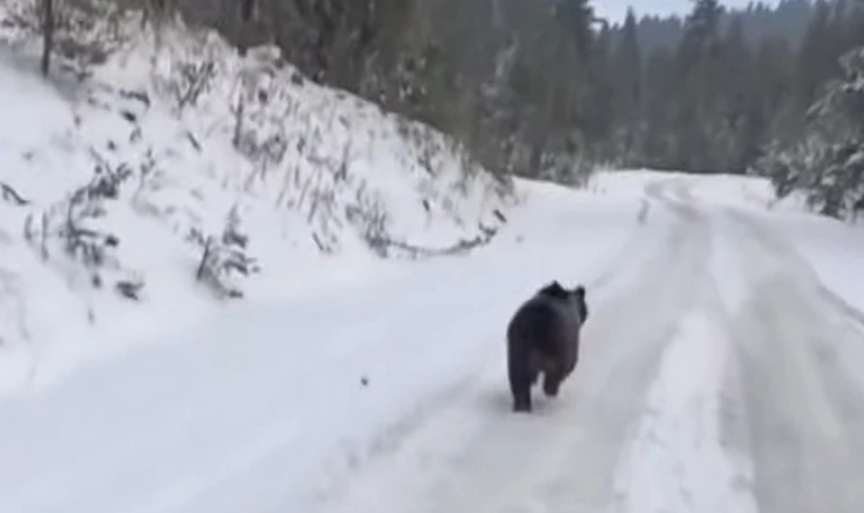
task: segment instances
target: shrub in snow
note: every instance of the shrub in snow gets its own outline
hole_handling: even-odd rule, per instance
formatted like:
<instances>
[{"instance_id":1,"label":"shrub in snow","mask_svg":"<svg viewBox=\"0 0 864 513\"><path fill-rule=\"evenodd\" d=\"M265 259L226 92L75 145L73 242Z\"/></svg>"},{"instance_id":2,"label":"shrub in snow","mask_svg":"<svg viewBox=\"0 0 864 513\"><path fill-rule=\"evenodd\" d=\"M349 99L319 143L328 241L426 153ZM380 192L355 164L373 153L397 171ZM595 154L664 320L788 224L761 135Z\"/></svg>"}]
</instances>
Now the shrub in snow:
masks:
<instances>
[{"instance_id":1,"label":"shrub in snow","mask_svg":"<svg viewBox=\"0 0 864 513\"><path fill-rule=\"evenodd\" d=\"M390 244L387 228L389 220L387 212L382 206L381 200L368 190L364 182L356 191L356 202L346 206L345 211L346 218L356 229L361 237L373 252L382 257L387 257Z\"/></svg>"},{"instance_id":2,"label":"shrub in snow","mask_svg":"<svg viewBox=\"0 0 864 513\"><path fill-rule=\"evenodd\" d=\"M144 282L139 279L130 279L122 269L114 251L120 243L120 238L100 223L107 213L105 202L119 198L120 187L133 173L130 167L123 165L113 168L104 161L96 167L91 181L75 190L64 200L55 204L38 216L38 226L33 214L28 215L25 221L24 232L25 239L40 255L43 262L50 262L56 254L51 248L59 249L58 253L66 257L65 261L83 267L93 288L103 288L106 274L114 276L114 287L125 297L137 299Z\"/></svg>"},{"instance_id":3,"label":"shrub in snow","mask_svg":"<svg viewBox=\"0 0 864 513\"><path fill-rule=\"evenodd\" d=\"M5 183L0 182L0 199L6 202L13 204L17 206L27 206L30 202L24 198L11 186Z\"/></svg>"},{"instance_id":4,"label":"shrub in snow","mask_svg":"<svg viewBox=\"0 0 864 513\"><path fill-rule=\"evenodd\" d=\"M255 259L250 257L246 253L248 245L248 237L240 231L240 219L235 205L229 212L223 232L219 237L203 235L199 230L195 229L190 230L188 238L201 248L202 254L196 273L196 279L208 285L220 299L225 298L243 298L242 292L233 280L237 276L246 276L261 271Z\"/></svg>"},{"instance_id":5,"label":"shrub in snow","mask_svg":"<svg viewBox=\"0 0 864 513\"><path fill-rule=\"evenodd\" d=\"M177 109L182 110L188 106L195 106L200 96L209 90L211 82L215 74L213 61L198 63L174 63L174 74L175 80L169 82L168 86L175 101Z\"/></svg>"}]
</instances>

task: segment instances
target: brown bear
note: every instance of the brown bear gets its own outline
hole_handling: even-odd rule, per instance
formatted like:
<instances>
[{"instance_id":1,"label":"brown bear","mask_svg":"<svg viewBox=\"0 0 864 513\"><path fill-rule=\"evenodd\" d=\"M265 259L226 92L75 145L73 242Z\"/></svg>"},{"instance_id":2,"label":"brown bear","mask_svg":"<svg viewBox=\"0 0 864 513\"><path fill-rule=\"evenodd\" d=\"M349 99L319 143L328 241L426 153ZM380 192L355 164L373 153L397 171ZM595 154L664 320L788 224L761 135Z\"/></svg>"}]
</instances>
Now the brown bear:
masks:
<instances>
[{"instance_id":1,"label":"brown bear","mask_svg":"<svg viewBox=\"0 0 864 513\"><path fill-rule=\"evenodd\" d=\"M565 288L556 280L539 290L535 295L523 303L513 316L507 328L508 374L513 401L513 412L528 412L532 411L531 388L537 381L540 372L544 373L543 392L550 397L557 396L560 386L573 370L578 360L580 330L589 315L585 296L585 288L581 285L571 290Z\"/></svg>"}]
</instances>

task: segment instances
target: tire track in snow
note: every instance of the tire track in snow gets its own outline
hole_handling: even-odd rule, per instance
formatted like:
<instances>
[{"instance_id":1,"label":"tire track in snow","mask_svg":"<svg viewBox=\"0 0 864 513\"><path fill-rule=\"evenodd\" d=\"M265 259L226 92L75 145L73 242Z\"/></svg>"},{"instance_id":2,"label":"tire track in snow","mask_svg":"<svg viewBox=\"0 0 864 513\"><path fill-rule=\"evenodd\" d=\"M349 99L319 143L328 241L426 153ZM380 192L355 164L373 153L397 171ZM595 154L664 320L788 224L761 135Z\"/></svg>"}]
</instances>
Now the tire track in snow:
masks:
<instances>
[{"instance_id":1,"label":"tire track in snow","mask_svg":"<svg viewBox=\"0 0 864 513\"><path fill-rule=\"evenodd\" d=\"M637 223L627 241L614 257L606 261L603 270L593 279L585 284L587 290L591 291L592 297L597 291L602 289L613 280L622 269L638 265L638 256L635 260L633 256L643 254L647 245L652 244L651 230L646 229L652 204L651 200L647 198L642 198L639 212L637 214Z\"/></svg>"},{"instance_id":2,"label":"tire track in snow","mask_svg":"<svg viewBox=\"0 0 864 513\"><path fill-rule=\"evenodd\" d=\"M831 354L841 343L860 344L861 339L850 340L847 334L829 321L829 313L837 307L825 298L815 273L790 245L759 224L757 220L741 212L725 209L719 220L729 238L735 242L744 274L750 286L748 295L737 313L734 324L742 362L755 469L754 493L761 513L809 513L814 512L857 513L864 509L864 465L864 431L862 427L864 396Z\"/></svg>"},{"instance_id":3,"label":"tire track in snow","mask_svg":"<svg viewBox=\"0 0 864 513\"><path fill-rule=\"evenodd\" d=\"M844 299L822 283L816 271L811 267L793 244L761 224L755 216L749 215L744 211L737 210L726 206L723 210L726 215L739 221L742 228L748 230L772 248L775 252L786 254L796 262L795 266L808 281L816 284L822 297L851 321L864 327L864 311L850 304Z\"/></svg>"},{"instance_id":4,"label":"tire track in snow","mask_svg":"<svg viewBox=\"0 0 864 513\"><path fill-rule=\"evenodd\" d=\"M650 388L641 421L622 452L615 473L615 503L609 506L609 511L632 513L722 512L749 513L757 509L746 485L753 477L746 440L742 440L740 423L743 407L743 396L735 361L734 344L730 341L728 329L729 321L713 276L713 266L705 279L690 282L698 291L695 302L681 310L681 321L666 348L656 377ZM672 179L648 185L647 192L684 216L697 219L705 233L714 233L705 213L693 205L684 180ZM711 256L717 253L712 240Z\"/></svg>"},{"instance_id":5,"label":"tire track in snow","mask_svg":"<svg viewBox=\"0 0 864 513\"><path fill-rule=\"evenodd\" d=\"M864 391L864 312L848 303L840 296L825 286L816 271L801 254L795 245L762 223L759 218L744 211L728 208L722 210L727 218L735 220L737 228L746 232L767 246L777 255L782 255L790 269L794 269L795 278L807 289L807 297L817 304L821 312L821 322L826 323L835 318L842 321L843 327L837 326L825 328L829 331L839 329L854 332L837 335L833 338L851 338L850 343L840 346L823 342L817 345L819 354L824 358L829 357L839 359L847 369L846 375L851 379L858 381Z\"/></svg>"},{"instance_id":6,"label":"tire track in snow","mask_svg":"<svg viewBox=\"0 0 864 513\"><path fill-rule=\"evenodd\" d=\"M727 380L733 355L724 329L707 304L692 311L681 321L680 329L667 349L657 379L650 389L647 409L639 430L626 451L616 476L616 511L639 513L682 512L719 512L752 513L756 511L752 496L740 484L750 479L747 461L729 452L725 446L723 419Z\"/></svg>"},{"instance_id":7,"label":"tire track in snow","mask_svg":"<svg viewBox=\"0 0 864 513\"><path fill-rule=\"evenodd\" d=\"M658 465L636 467L636 482L641 478L657 484L667 493L654 495L653 490L634 488L618 507L635 511L753 511L758 508L761 513L854 512L864 510L864 465L864 396L838 364L837 346L851 347L862 342L860 335L851 335L830 322L832 312L854 322L859 316L820 284L818 277L793 246L744 213L725 207L716 222L721 240L737 253L742 289L736 292L744 306L736 308L731 322L722 320L730 315L721 313L717 327L728 326L735 342L746 406L745 422L750 431L739 436L739 456L751 450L752 466L739 457L740 471L725 474L731 478L729 489L743 486L742 502L729 501L735 494L715 494L715 504L694 504L690 487L684 487L676 494L674 488L686 482L684 467L670 467L681 475L676 479L657 480ZM671 189L675 193L670 202L685 206L691 199L684 181L672 189L655 184L659 196ZM736 279L734 267L717 276L721 279ZM658 447L644 442L642 456ZM666 436L672 446L680 443L680 436ZM747 497L746 488L752 488L752 501Z\"/></svg>"},{"instance_id":8,"label":"tire track in snow","mask_svg":"<svg viewBox=\"0 0 864 513\"><path fill-rule=\"evenodd\" d=\"M753 460L753 495L761 513L856 512L864 510L864 468L860 463L864 455L864 393L853 382L855 372L844 371L838 363L849 363L838 358L838 347L853 347L862 342L859 334L851 335L831 321L831 313L850 321L850 312L825 291L816 273L790 243L761 224L756 217L734 208L722 207L715 219L715 231L738 259L737 268L741 275L732 322L727 322L737 346L746 405L747 437ZM689 193L683 183L678 196L681 201L689 201ZM726 273L721 279L737 278Z\"/></svg>"}]
</instances>

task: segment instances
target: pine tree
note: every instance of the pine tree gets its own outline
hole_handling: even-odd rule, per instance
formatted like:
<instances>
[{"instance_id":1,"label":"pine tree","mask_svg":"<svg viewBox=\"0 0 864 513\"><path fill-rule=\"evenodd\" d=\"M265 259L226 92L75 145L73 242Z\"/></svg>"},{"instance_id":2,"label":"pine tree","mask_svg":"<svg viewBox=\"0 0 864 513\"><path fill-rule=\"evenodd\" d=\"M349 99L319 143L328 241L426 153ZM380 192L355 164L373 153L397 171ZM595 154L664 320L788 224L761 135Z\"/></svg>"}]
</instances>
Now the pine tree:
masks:
<instances>
[{"instance_id":1,"label":"pine tree","mask_svg":"<svg viewBox=\"0 0 864 513\"><path fill-rule=\"evenodd\" d=\"M722 41L721 71L718 77L720 89L715 115L718 119L718 139L715 144L712 160L717 162L721 168L731 171L742 172L757 153L763 136L764 124L760 109L754 78L757 72L753 67L753 57L750 45L744 38L743 21L742 16L733 16Z\"/></svg>"},{"instance_id":2,"label":"pine tree","mask_svg":"<svg viewBox=\"0 0 864 513\"><path fill-rule=\"evenodd\" d=\"M683 168L694 171L707 171L716 167L711 160L712 153L712 137L716 137L715 103L719 97L720 57L721 42L719 35L720 18L723 11L717 0L697 0L692 11L687 17L685 23L685 32L678 50L680 72L685 85L683 103L677 114L678 138L679 144L676 159Z\"/></svg>"},{"instance_id":3,"label":"pine tree","mask_svg":"<svg viewBox=\"0 0 864 513\"><path fill-rule=\"evenodd\" d=\"M638 37L636 16L631 7L627 13L620 37L613 56L613 79L616 89L614 116L617 122L623 126L619 133L622 139L620 151L628 161L633 160L634 152L638 152L639 141L643 111L643 97L644 93L642 56Z\"/></svg>"},{"instance_id":4,"label":"pine tree","mask_svg":"<svg viewBox=\"0 0 864 513\"><path fill-rule=\"evenodd\" d=\"M798 71L796 79L798 86L798 100L802 109L806 109L818 96L820 86L831 77L837 74L838 66L836 59L840 55L835 55L832 51L832 40L831 6L824 0L818 0L815 5L815 13L809 25L798 56Z\"/></svg>"},{"instance_id":5,"label":"pine tree","mask_svg":"<svg viewBox=\"0 0 864 513\"><path fill-rule=\"evenodd\" d=\"M593 9L590 5L590 0L558 0L555 6L555 10L556 18L567 33L572 37L579 55L583 61L587 61L591 53L593 37L591 30L591 26L594 20L594 13Z\"/></svg>"}]
</instances>

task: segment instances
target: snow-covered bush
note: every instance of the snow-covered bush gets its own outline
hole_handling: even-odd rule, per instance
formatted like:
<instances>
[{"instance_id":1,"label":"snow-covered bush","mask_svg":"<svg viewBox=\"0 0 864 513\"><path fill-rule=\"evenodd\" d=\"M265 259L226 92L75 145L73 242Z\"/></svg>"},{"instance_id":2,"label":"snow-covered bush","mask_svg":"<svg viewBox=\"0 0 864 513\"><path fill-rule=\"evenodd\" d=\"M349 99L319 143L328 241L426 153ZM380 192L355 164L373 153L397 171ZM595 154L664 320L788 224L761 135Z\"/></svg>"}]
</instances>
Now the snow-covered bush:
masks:
<instances>
[{"instance_id":1,"label":"snow-covered bush","mask_svg":"<svg viewBox=\"0 0 864 513\"><path fill-rule=\"evenodd\" d=\"M219 237L213 236L205 236L195 229L190 230L188 238L199 246L203 252L196 273L196 279L208 285L216 294L218 298L242 298L243 294L239 287L234 280L237 275L246 276L261 271L255 259L246 254L248 243L248 236L242 233L240 229L240 219L235 206L229 211L223 231Z\"/></svg>"},{"instance_id":2,"label":"snow-covered bush","mask_svg":"<svg viewBox=\"0 0 864 513\"><path fill-rule=\"evenodd\" d=\"M25 206L29 204L29 201L20 195L13 187L6 183L0 182L0 200L19 206Z\"/></svg>"},{"instance_id":3,"label":"snow-covered bush","mask_svg":"<svg viewBox=\"0 0 864 513\"><path fill-rule=\"evenodd\" d=\"M813 210L827 216L844 219L856 219L864 210L864 48L859 48L844 55L841 61L844 77L830 85L825 94L810 110L808 130L803 140L788 148L772 147L754 167L757 174L770 177L778 198L782 198L797 190L803 191L808 206Z\"/></svg>"},{"instance_id":4,"label":"snow-covered bush","mask_svg":"<svg viewBox=\"0 0 864 513\"><path fill-rule=\"evenodd\" d=\"M93 177L88 183L76 189L66 198L37 215L30 214L26 218L24 229L24 238L46 264L57 266L66 272L69 281L75 284L79 271L83 269L91 286L97 289L104 288L106 279L111 279L116 290L126 298L137 299L144 282L124 270L114 252L121 241L118 235L105 227L101 222L107 213L105 202L118 199L121 185L134 175L130 167L123 165L113 168L106 161L95 168Z\"/></svg>"}]
</instances>

